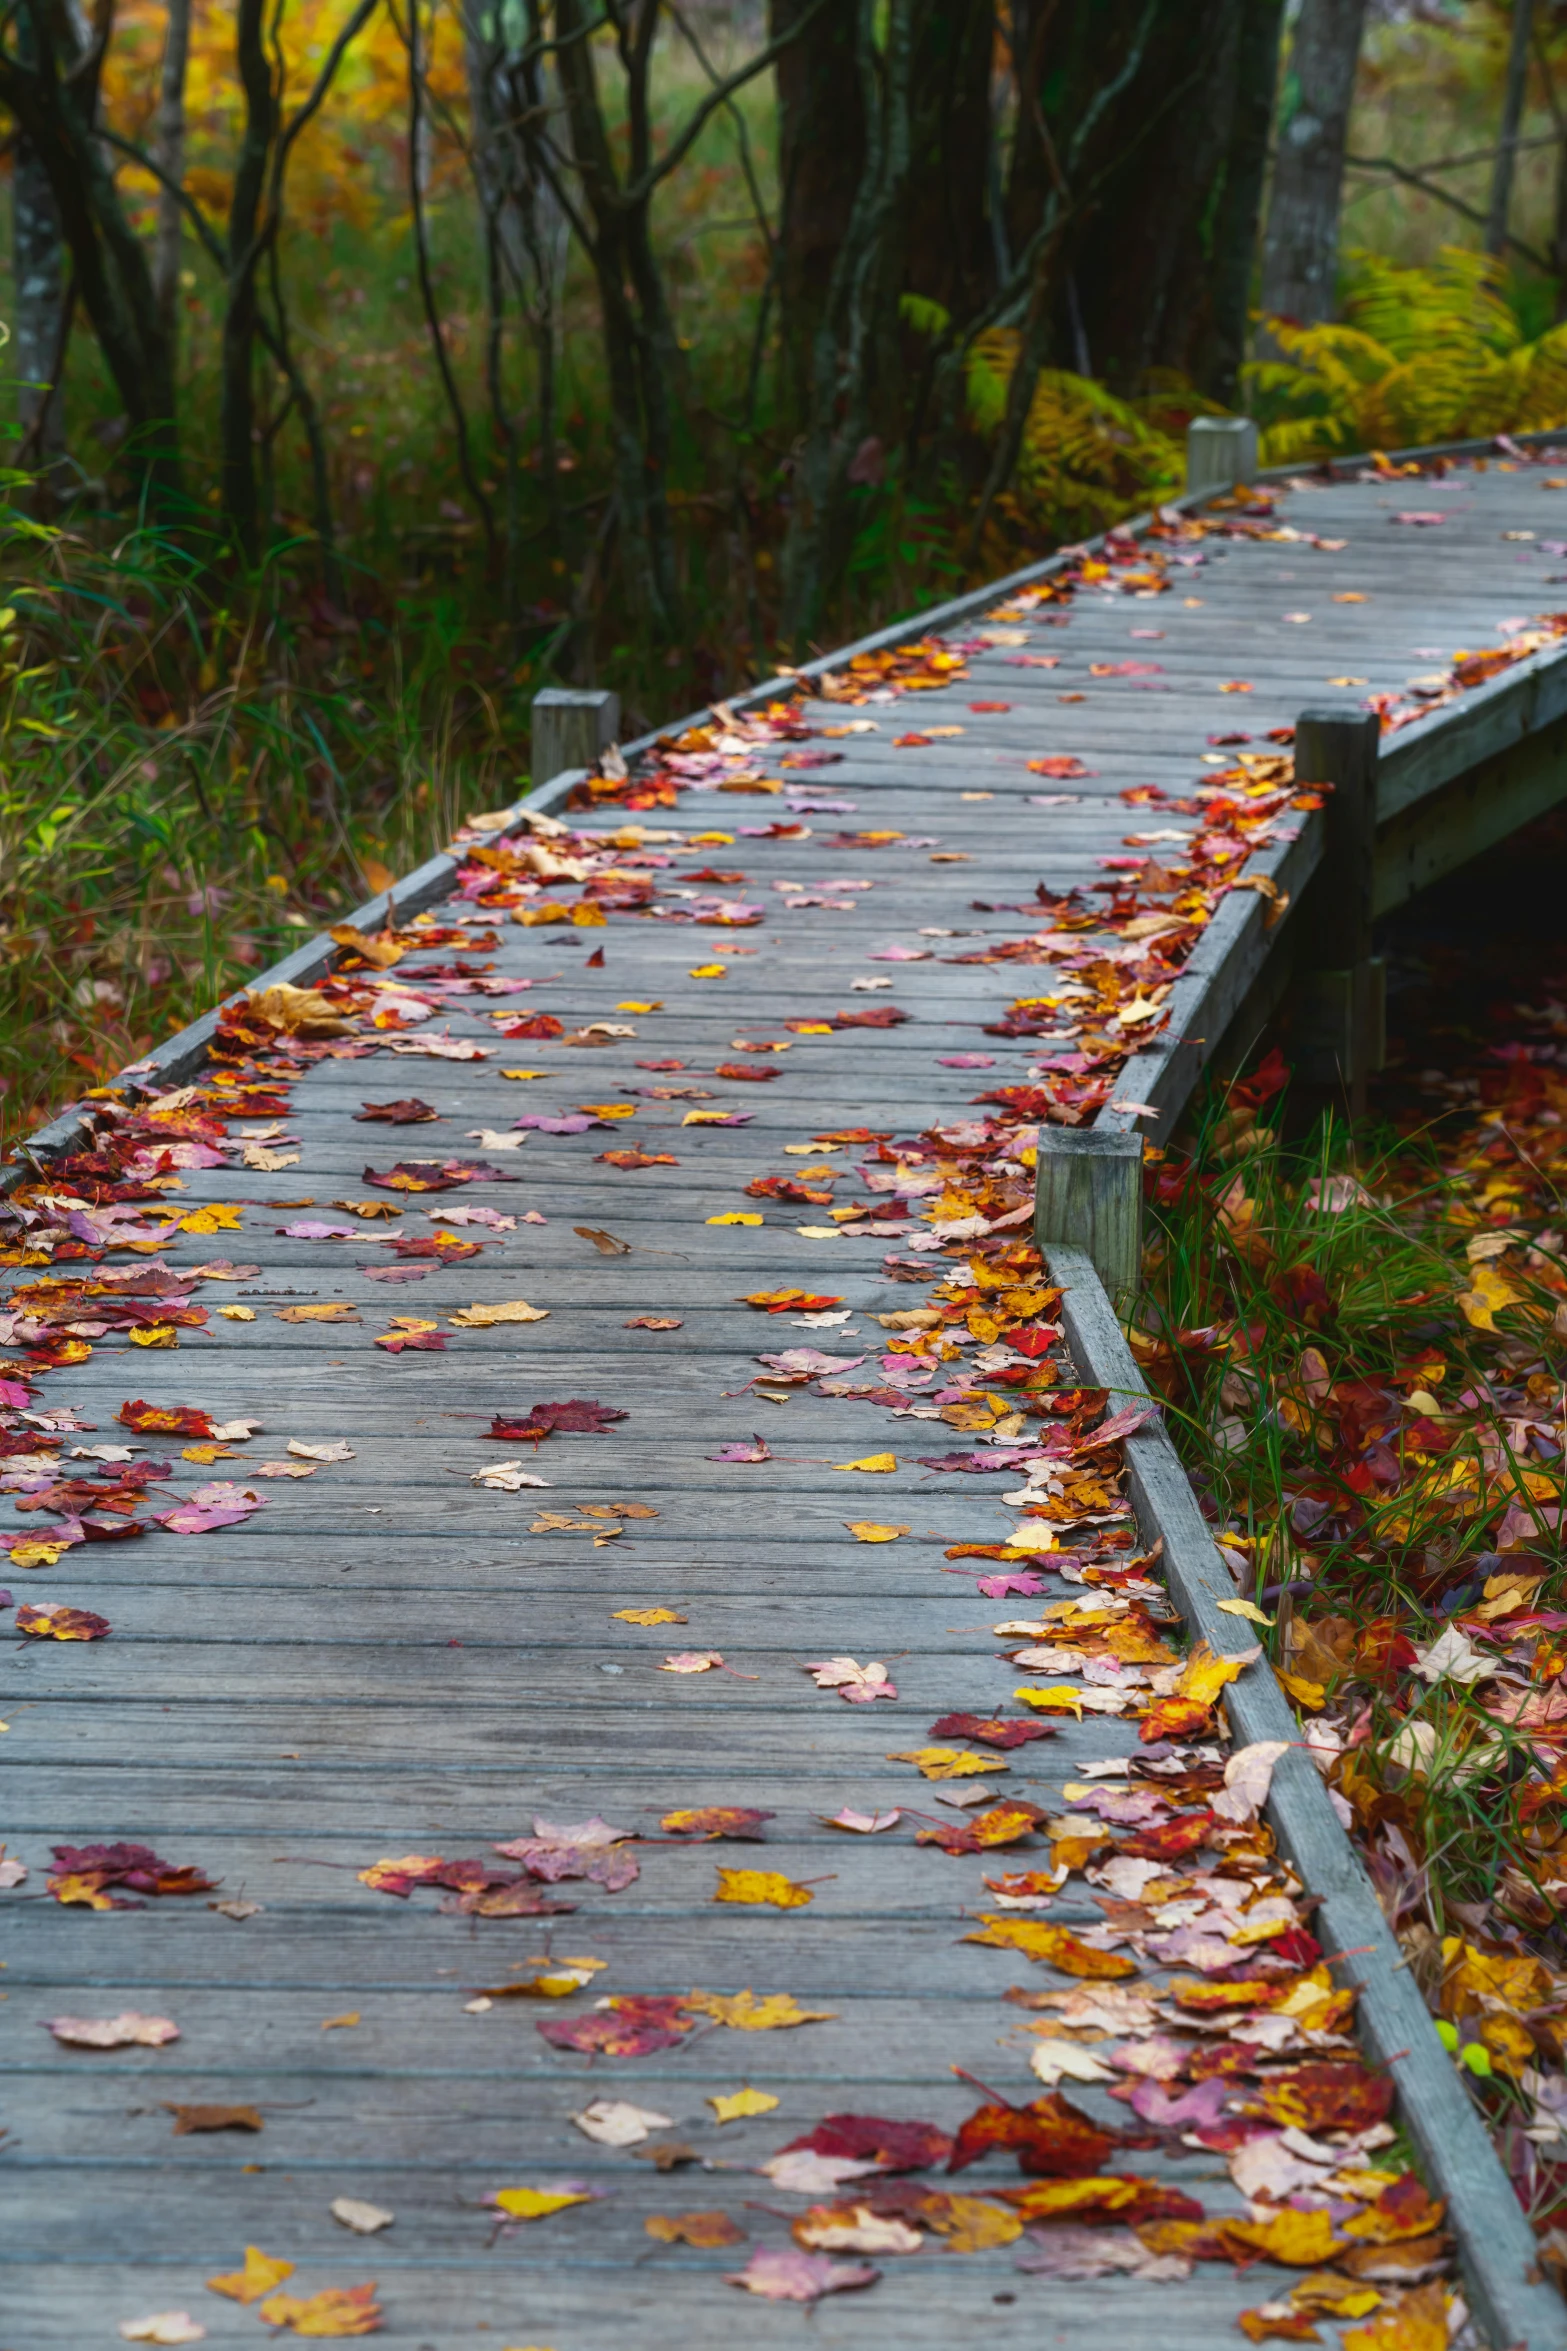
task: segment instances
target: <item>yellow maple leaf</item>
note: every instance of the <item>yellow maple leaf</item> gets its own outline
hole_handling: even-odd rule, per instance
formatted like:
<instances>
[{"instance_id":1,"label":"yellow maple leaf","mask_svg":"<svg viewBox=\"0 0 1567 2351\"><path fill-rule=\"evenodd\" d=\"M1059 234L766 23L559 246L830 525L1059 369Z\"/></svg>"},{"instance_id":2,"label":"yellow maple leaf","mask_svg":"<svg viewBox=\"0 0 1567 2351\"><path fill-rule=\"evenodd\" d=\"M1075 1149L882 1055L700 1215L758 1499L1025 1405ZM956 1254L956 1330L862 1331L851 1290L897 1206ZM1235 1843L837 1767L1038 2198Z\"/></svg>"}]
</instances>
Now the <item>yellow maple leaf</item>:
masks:
<instances>
[{"instance_id":1,"label":"yellow maple leaf","mask_svg":"<svg viewBox=\"0 0 1567 2351\"><path fill-rule=\"evenodd\" d=\"M909 1525L887 1525L866 1521L843 1522L858 1541L868 1543L882 1543L895 1540L910 1533Z\"/></svg>"},{"instance_id":2,"label":"yellow maple leaf","mask_svg":"<svg viewBox=\"0 0 1567 2351\"><path fill-rule=\"evenodd\" d=\"M1473 1270L1469 1290L1457 1292L1456 1302L1471 1326L1490 1333L1496 1331L1495 1310L1522 1302L1522 1295L1494 1266L1480 1265ZM1368 2329L1364 2333L1371 2335L1376 2330Z\"/></svg>"},{"instance_id":3,"label":"yellow maple leaf","mask_svg":"<svg viewBox=\"0 0 1567 2351\"><path fill-rule=\"evenodd\" d=\"M835 2020L837 2012L807 2010L799 2006L792 1995L783 1993L761 1996L748 1990L730 1996L693 1992L682 2005L732 2029L755 2031L792 2028L808 2022Z\"/></svg>"},{"instance_id":4,"label":"yellow maple leaf","mask_svg":"<svg viewBox=\"0 0 1567 2351\"><path fill-rule=\"evenodd\" d=\"M491 2200L496 2207L514 2219L530 2221L550 2216L565 2208L591 2200L588 2194L517 2187L496 2190Z\"/></svg>"},{"instance_id":5,"label":"yellow maple leaf","mask_svg":"<svg viewBox=\"0 0 1567 2351\"><path fill-rule=\"evenodd\" d=\"M132 1343L144 1347L172 1348L179 1345L176 1327L168 1323L158 1323L131 1330L130 1335Z\"/></svg>"},{"instance_id":6,"label":"yellow maple leaf","mask_svg":"<svg viewBox=\"0 0 1567 2351\"><path fill-rule=\"evenodd\" d=\"M1032 1959L1044 1961L1064 1973L1087 1979L1125 1978L1138 1974L1136 1962L1084 1943L1066 1928L1042 1921L1018 1918L1004 1914L980 1914L982 1930L962 1938L970 1942L1019 1950Z\"/></svg>"},{"instance_id":7,"label":"yellow maple leaf","mask_svg":"<svg viewBox=\"0 0 1567 2351\"><path fill-rule=\"evenodd\" d=\"M781 1909L791 1909L808 1905L814 1898L812 1891L778 1872L720 1868L717 1872L719 1883L712 1900L738 1904L771 1905Z\"/></svg>"},{"instance_id":8,"label":"yellow maple leaf","mask_svg":"<svg viewBox=\"0 0 1567 2351\"><path fill-rule=\"evenodd\" d=\"M689 1620L686 1616L665 1607L656 1607L647 1609L623 1609L612 1613L614 1620L627 1622L639 1626L648 1627L666 1624L684 1624Z\"/></svg>"},{"instance_id":9,"label":"yellow maple leaf","mask_svg":"<svg viewBox=\"0 0 1567 2351\"><path fill-rule=\"evenodd\" d=\"M986 2251L1014 2241L1022 2234L1023 2216L979 2196L935 2192L921 2205L919 2217L945 2240L949 2251L960 2253Z\"/></svg>"},{"instance_id":10,"label":"yellow maple leaf","mask_svg":"<svg viewBox=\"0 0 1567 2351\"><path fill-rule=\"evenodd\" d=\"M857 1471L883 1474L895 1471L897 1467L897 1457L888 1451L834 1466L841 1471Z\"/></svg>"},{"instance_id":11,"label":"yellow maple leaf","mask_svg":"<svg viewBox=\"0 0 1567 2351\"><path fill-rule=\"evenodd\" d=\"M1289 1696L1309 1712L1319 1712L1326 1703L1326 1686L1301 1675L1276 1667L1276 1677Z\"/></svg>"},{"instance_id":12,"label":"yellow maple leaf","mask_svg":"<svg viewBox=\"0 0 1567 2351\"><path fill-rule=\"evenodd\" d=\"M254 2245L246 2245L243 2270L210 2278L206 2282L208 2290L247 2305L262 2299L293 2274L296 2265L290 2261L268 2256Z\"/></svg>"},{"instance_id":13,"label":"yellow maple leaf","mask_svg":"<svg viewBox=\"0 0 1567 2351\"><path fill-rule=\"evenodd\" d=\"M213 1234L223 1231L236 1231L242 1228L243 1209L238 1204L210 1203L182 1215L179 1220L180 1231L195 1235Z\"/></svg>"},{"instance_id":14,"label":"yellow maple leaf","mask_svg":"<svg viewBox=\"0 0 1567 2351\"><path fill-rule=\"evenodd\" d=\"M1260 1654L1259 1648L1237 1654L1217 1656L1205 1639L1195 1645L1175 1686L1175 1695L1210 1707L1225 1687L1239 1675L1243 1668Z\"/></svg>"},{"instance_id":15,"label":"yellow maple leaf","mask_svg":"<svg viewBox=\"0 0 1567 2351\"><path fill-rule=\"evenodd\" d=\"M1043 1688L1019 1687L1014 1692L1015 1699L1037 1712L1071 1712L1081 1721L1083 1709L1081 1693L1070 1685L1052 1685Z\"/></svg>"},{"instance_id":16,"label":"yellow maple leaf","mask_svg":"<svg viewBox=\"0 0 1567 2351\"><path fill-rule=\"evenodd\" d=\"M779 2097L747 2086L734 2093L709 2095L705 2101L713 2108L717 2124L721 2125L771 2112L780 2105Z\"/></svg>"},{"instance_id":17,"label":"yellow maple leaf","mask_svg":"<svg viewBox=\"0 0 1567 2351\"><path fill-rule=\"evenodd\" d=\"M727 1212L705 1219L706 1224L714 1226L760 1226L764 1222L761 1213L745 1212Z\"/></svg>"},{"instance_id":18,"label":"yellow maple leaf","mask_svg":"<svg viewBox=\"0 0 1567 2351\"><path fill-rule=\"evenodd\" d=\"M1010 1768L1006 1762L968 1750L939 1746L928 1746L912 1750L889 1753L886 1759L913 1762L927 1779L944 1780L1005 1771Z\"/></svg>"},{"instance_id":19,"label":"yellow maple leaf","mask_svg":"<svg viewBox=\"0 0 1567 2351\"><path fill-rule=\"evenodd\" d=\"M1288 2208L1258 2222L1226 2218L1218 2224L1226 2244L1287 2266L1315 2269L1327 2264L1341 2245L1329 2213L1323 2210L1300 2211Z\"/></svg>"},{"instance_id":20,"label":"yellow maple leaf","mask_svg":"<svg viewBox=\"0 0 1567 2351\"><path fill-rule=\"evenodd\" d=\"M729 966L721 964L711 964L692 968L688 975L694 979L714 979L728 977Z\"/></svg>"}]
</instances>

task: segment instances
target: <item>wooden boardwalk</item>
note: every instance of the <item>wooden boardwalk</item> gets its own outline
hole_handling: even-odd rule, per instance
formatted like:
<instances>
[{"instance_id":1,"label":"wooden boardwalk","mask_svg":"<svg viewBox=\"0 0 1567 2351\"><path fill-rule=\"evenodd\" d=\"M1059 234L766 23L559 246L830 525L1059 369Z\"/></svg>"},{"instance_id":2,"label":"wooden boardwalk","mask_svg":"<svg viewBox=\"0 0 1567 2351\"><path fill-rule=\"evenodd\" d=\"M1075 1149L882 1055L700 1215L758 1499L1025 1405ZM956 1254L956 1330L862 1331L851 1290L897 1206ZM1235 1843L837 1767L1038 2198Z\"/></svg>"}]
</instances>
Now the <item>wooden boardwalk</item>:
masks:
<instances>
[{"instance_id":1,"label":"wooden boardwalk","mask_svg":"<svg viewBox=\"0 0 1567 2351\"><path fill-rule=\"evenodd\" d=\"M1034 2095L1027 2013L1001 1995L1065 1979L965 1940L996 1864L822 1826L841 1807L943 1818L932 1787L888 1752L920 1747L946 1712L1017 1713L992 1626L1058 1598L986 1600L943 1554L1008 1538L1010 1480L920 1466L968 1440L873 1400L797 1387L758 1399L759 1355L802 1344L876 1363L888 1316L918 1305L919 1202L893 1237L744 1189L864 1153L812 1139L857 1127L902 1137L979 1118L976 1094L1027 1079L1040 1042L986 1033L1014 997L1046 992L1050 971L952 960L1039 928L1023 901L1105 881L1104 858L1176 856L1193 819L1119 797L1147 784L1178 800L1313 704L1397 695L1567 600L1567 503L1540 466L1349 482L1284 495L1276 535L1176 543L1162 593L1109 576L970 645L961 679L896 702L807 710L814 725L871 718L879 731L833 738L836 764L789 775L790 796L690 795L637 821L675 835L734 835L656 871L661 906L686 890L764 905L764 924L728 929L610 914L606 927L496 925L500 946L468 958L535 985L500 1008L631 1030L596 1050L496 1041L484 998L457 998L426 1026L482 1042L487 1059L320 1059L294 1082L280 1169L185 1166L177 1204L246 1203L236 1229L180 1235L161 1255L175 1269L229 1257L259 1270L197 1291L212 1319L171 1353L102 1339L37 1393L114 1443L127 1397L260 1423L232 1458L190 1470L179 1437L133 1439L188 1486L342 1439L352 1458L258 1486L266 1507L219 1531L86 1546L9 1578L18 1598L99 1610L114 1628L99 1642L6 1641L7 1848L31 1873L7 1895L4 2351L110 2343L137 2313L185 2307L218 2346L259 2341L256 2312L204 2290L254 2245L297 2265L291 2291L377 2280L387 2343L437 2350L799 2340L801 2308L742 2299L721 2281L804 2206L753 2168L835 2111L956 2125L981 2096L954 2066L1018 2101ZM809 2314L818 2343L1080 2345L1101 2334L1201 2351L1288 2280L1277 2268L1072 2281L1019 2271L1016 2245L961 2256L933 2245ZM634 1884L560 1883L569 1917L445 1916L433 1890L396 1900L356 1876L384 1855L488 1856L538 1819L638 1832ZM516 1178L441 1195L518 1220L471 1259L387 1285L386 1234L436 1231L418 1209L340 1241L282 1237L278 1228L377 1197L363 1170L469 1152ZM786 1993L832 2020L768 2033L715 2024L636 2061L589 2060L534 2029L608 1994L687 1994ZM120 1839L221 1879L221 1893L98 1913L44 1897L49 1848ZM1057 1815L1088 1765L1135 1752L1135 1723L1091 1714L1012 1754L1003 1789ZM697 2160L672 2172L586 2138L570 2118L596 2098L653 2109ZM42 2021L128 2010L174 2019L170 2046L89 2052L55 2044ZM490 1418L585 1397L626 1415L600 1434L492 1444ZM1243 2209L1221 2157L1178 2145L1129 2159L1220 2212ZM473 2002L544 1952L605 1963L580 1998ZM766 1844L659 1841L666 1812L716 1804L770 1812ZM808 1908L715 1907L715 1868L761 1868L812 1884ZM887 1662L897 1701L848 1706L801 1668L836 1655ZM499 2234L488 2193L571 2181L605 2195ZM499 1152L473 1136L616 1101L636 1116ZM725 2211L748 2241L719 2251L653 2242L649 2214ZM800 1328L739 1301L780 1286L842 1298L849 1320ZM252 2105L265 2130L175 2135L169 2105ZM740 1039L787 1042L766 1085L713 1076ZM362 1102L416 1093L440 1112L438 1126L352 1124ZM903 1024L802 1034L781 1024L893 1004ZM458 1310L522 1298L547 1320L453 1328ZM444 1352L376 1347L400 1314L439 1326ZM707 2101L751 2084L778 2106L719 2128ZM347 2196L396 2215L383 2233L356 2239L330 2213ZM475 1475L518 1456L549 1491L476 1487ZM1101 1917L1078 1880L1048 1916L1083 1929ZM690 1085L747 1126L684 1125ZM722 1653L723 1670L661 1671L675 1644ZM281 1321L284 1307L337 1303L357 1321ZM621 1170L597 1157L617 1146L677 1161ZM897 1541L856 1541L854 1519L906 1526ZM715 1459L760 1429L771 1459ZM1101 2119L1128 2119L1093 2087L1072 2094ZM681 1621L642 1628L616 1612L663 1607ZM1294 817L1252 871L1288 860ZM1067 781L1029 772L1050 757L1082 764ZM995 2190L996 2162L951 2184ZM744 883L685 879L708 862ZM6 1538L41 1523L4 1508ZM962 729L901 749L896 734Z\"/></svg>"}]
</instances>

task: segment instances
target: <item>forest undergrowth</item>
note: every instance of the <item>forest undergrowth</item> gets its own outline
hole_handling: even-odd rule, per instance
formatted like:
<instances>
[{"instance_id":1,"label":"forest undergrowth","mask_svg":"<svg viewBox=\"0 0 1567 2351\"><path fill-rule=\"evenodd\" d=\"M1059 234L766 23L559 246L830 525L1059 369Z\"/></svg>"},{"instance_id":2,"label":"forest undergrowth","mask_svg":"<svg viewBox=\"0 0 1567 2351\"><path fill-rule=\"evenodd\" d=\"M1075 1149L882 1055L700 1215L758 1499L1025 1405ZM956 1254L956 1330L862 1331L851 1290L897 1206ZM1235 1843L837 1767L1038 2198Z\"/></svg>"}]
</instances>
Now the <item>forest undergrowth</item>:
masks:
<instances>
[{"instance_id":1,"label":"forest undergrowth","mask_svg":"<svg viewBox=\"0 0 1567 2351\"><path fill-rule=\"evenodd\" d=\"M1567 1884L1567 1590L1559 1503L1567 1355L1567 957L1539 939L1489 960L1483 913L1464 948L1420 955L1400 1066L1385 1085L1383 1116L1358 1128L1290 1099L1286 1066L1276 1051L1242 1082L1211 1094L1186 1135L1151 1165L1148 1289L1133 1340L1219 1544L1297 1710L1308 1749L1324 1773L1442 2033L1484 2110L1556 2275L1567 2261L1567 2176L1567 1946L1561 1919Z\"/></svg>"}]
</instances>

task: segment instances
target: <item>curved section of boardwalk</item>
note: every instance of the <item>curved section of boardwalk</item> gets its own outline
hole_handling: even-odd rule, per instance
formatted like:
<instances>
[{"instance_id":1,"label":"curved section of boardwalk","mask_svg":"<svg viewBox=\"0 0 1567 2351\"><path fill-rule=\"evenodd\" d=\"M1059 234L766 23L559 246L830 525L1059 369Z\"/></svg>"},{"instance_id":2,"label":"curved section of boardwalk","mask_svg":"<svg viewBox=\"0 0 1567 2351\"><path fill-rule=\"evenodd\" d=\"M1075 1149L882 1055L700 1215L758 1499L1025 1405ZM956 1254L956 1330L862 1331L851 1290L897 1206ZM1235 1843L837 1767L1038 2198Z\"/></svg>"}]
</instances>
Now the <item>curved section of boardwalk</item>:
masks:
<instances>
[{"instance_id":1,"label":"curved section of boardwalk","mask_svg":"<svg viewBox=\"0 0 1567 2351\"><path fill-rule=\"evenodd\" d=\"M1059 974L954 960L1038 930L1023 902L1105 881L1103 859L1178 860L1198 826L1120 796L1147 785L1178 801L1316 700L1395 695L1553 605L1555 501L1534 469L1306 490L1281 502L1279 535L1169 542L1159 579L1112 567L1064 602L1003 618L945 689L807 714L814 728L871 719L879 731L810 739L832 766L761 765L790 795L693 795L638 820L669 835L640 866L667 915L718 897L766 907L764 923L729 927L618 913L588 929L441 912L431 928L499 939L406 956L406 969L481 965L525 994L457 996L400 1043L442 1032L484 1046L472 1062L385 1051L306 1063L252 1165L181 1166L177 1205L244 1204L161 1251L169 1268L248 1266L193 1293L211 1317L174 1352L102 1334L39 1386L33 1409L76 1408L60 1451L127 1441L174 1465L176 1489L250 1477L266 1506L225 1529L83 1545L9 1578L19 1597L100 1611L114 1631L94 1644L20 1639L6 1651L8 1848L31 1872L8 1903L6 2344L17 2351L108 2342L137 2313L186 2307L218 2345L259 2341L256 2311L204 2290L252 2245L296 2265L291 2292L377 2280L386 2341L441 2350L799 2339L800 2308L741 2299L720 2279L787 2235L805 2202L753 2168L836 2112L955 2127L984 2094L1033 2097L1031 2012L1002 1996L1066 1982L1014 1952L965 1941L999 1861L914 1848L912 1820L960 1820L906 1762L948 1712L1021 1715L992 1627L1067 1595L987 1599L946 1553L1016 1531L1010 1478L921 1466L979 1441L875 1398L768 1381L758 1357L804 1346L865 1363L834 1384L875 1383L892 1316L920 1306L926 1188L889 1230L745 1187L767 1176L872 1204L849 1171L875 1146L816 1137L973 1132L981 1092L1082 1078L1033 1036L989 1033L1013 997L1058 991ZM1019 2273L1016 2245L960 2255L935 2243L814 2311L819 2342L1082 2344L1104 2332L1199 2351L1287 2280L1278 2270L1068 2279ZM382 1858L493 1859L495 1845L598 1819L638 1836L635 1882L540 1885L569 1915L444 1915L438 1889L385 1893L357 1875ZM611 1995L670 1996L785 1995L828 2020L757 2033L700 2008L646 2056L589 2058L536 2030ZM218 1892L99 1912L43 1896L50 1847L132 1840L221 1881ZM997 1788L1058 1817L1091 1767L1137 1750L1133 1721L1063 1714L1054 1739L1015 1748ZM258 1424L255 1436L194 1467L179 1436L128 1435L115 1418L132 1397ZM1221 2213L1243 2209L1221 2157L1172 2141L1118 2162ZM171 2018L169 2046L92 2053L55 2044L42 2021L126 2011ZM586 2137L572 2119L596 2099L651 2111L648 2143L689 2148L673 2170ZM504 1173L432 1197L367 1185L365 1169L471 1156ZM600 1432L489 1442L490 1421L582 1399L619 1414ZM765 1844L669 1837L665 1815L707 1805L766 1812ZM716 1871L756 1868L809 1887L792 1910L715 1905ZM801 1668L837 1656L884 1663L898 1697L851 1706ZM544 1956L603 1963L558 2006L494 1996ZM651 2238L649 2215L724 2212L745 2241L706 2249ZM518 2187L593 2197L505 2230L486 2196ZM586 1103L636 1114L499 1148L518 1116L572 1119ZM740 1301L787 1287L842 1301L802 1327ZM397 1256L385 1241L445 1230L484 1247L460 1262ZM254 2108L263 2131L176 2129L170 2106ZM293 1442L349 1449L300 1479L254 1477ZM362 1104L415 1094L439 1123L354 1124ZM558 1019L565 1034L497 1042L491 1009ZM713 1074L762 1041L786 1045L763 1084ZM351 2237L329 2209L349 2197L396 2216L374 2237ZM1045 1916L1082 1932L1103 1917L1080 1878ZM712 2103L751 2085L777 2105L720 2126ZM907 1817L875 1836L824 1826L842 1808ZM547 1319L452 1322L471 1307L523 1300ZM909 1018L888 1028L827 1025L891 1003ZM475 1485L507 1459L547 1487ZM663 1669L676 1646L723 1659L700 1673ZM947 2187L1017 2186L992 2160ZM403 1217L358 1223L335 1203L382 1201ZM1129 2119L1094 2087L1072 2094L1104 2122ZM683 1124L692 1108L747 1116L746 1125ZM1027 1206L1027 1166L992 1171Z\"/></svg>"}]
</instances>

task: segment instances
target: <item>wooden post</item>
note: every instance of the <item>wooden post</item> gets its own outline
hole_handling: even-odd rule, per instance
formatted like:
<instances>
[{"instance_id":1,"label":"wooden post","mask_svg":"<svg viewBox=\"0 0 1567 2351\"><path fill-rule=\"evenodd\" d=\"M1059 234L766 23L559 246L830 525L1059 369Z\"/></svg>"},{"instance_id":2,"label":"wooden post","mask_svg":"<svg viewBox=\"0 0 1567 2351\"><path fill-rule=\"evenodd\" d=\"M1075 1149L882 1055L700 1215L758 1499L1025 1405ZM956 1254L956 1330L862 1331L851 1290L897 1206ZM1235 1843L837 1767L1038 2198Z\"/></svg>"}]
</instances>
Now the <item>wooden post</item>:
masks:
<instances>
[{"instance_id":1,"label":"wooden post","mask_svg":"<svg viewBox=\"0 0 1567 2351\"><path fill-rule=\"evenodd\" d=\"M1139 1134L1106 1127L1065 1128L1046 1124L1039 1129L1034 1230L1036 1243L1048 1262L1053 1246L1077 1248L1088 1256L1119 1314L1128 1313L1141 1283L1142 1174L1143 1148Z\"/></svg>"},{"instance_id":2,"label":"wooden post","mask_svg":"<svg viewBox=\"0 0 1567 2351\"><path fill-rule=\"evenodd\" d=\"M1303 712L1297 720L1294 751L1296 785L1331 784L1324 810L1326 851L1304 907L1303 974L1298 993L1295 1023L1297 1071L1311 1081L1347 1085L1352 1116L1364 1114L1367 1076L1381 1067L1385 1056L1385 972L1382 960L1371 956L1377 776L1381 727L1376 716L1343 706Z\"/></svg>"},{"instance_id":3,"label":"wooden post","mask_svg":"<svg viewBox=\"0 0 1567 2351\"><path fill-rule=\"evenodd\" d=\"M536 788L569 769L595 770L602 753L617 740L620 722L619 697L611 690L547 688L535 695L531 711L531 782Z\"/></svg>"},{"instance_id":4,"label":"wooden post","mask_svg":"<svg viewBox=\"0 0 1567 2351\"><path fill-rule=\"evenodd\" d=\"M1258 436L1255 421L1242 417L1197 417L1188 425L1186 478L1188 493L1207 491L1214 495L1255 479L1258 467Z\"/></svg>"}]
</instances>

